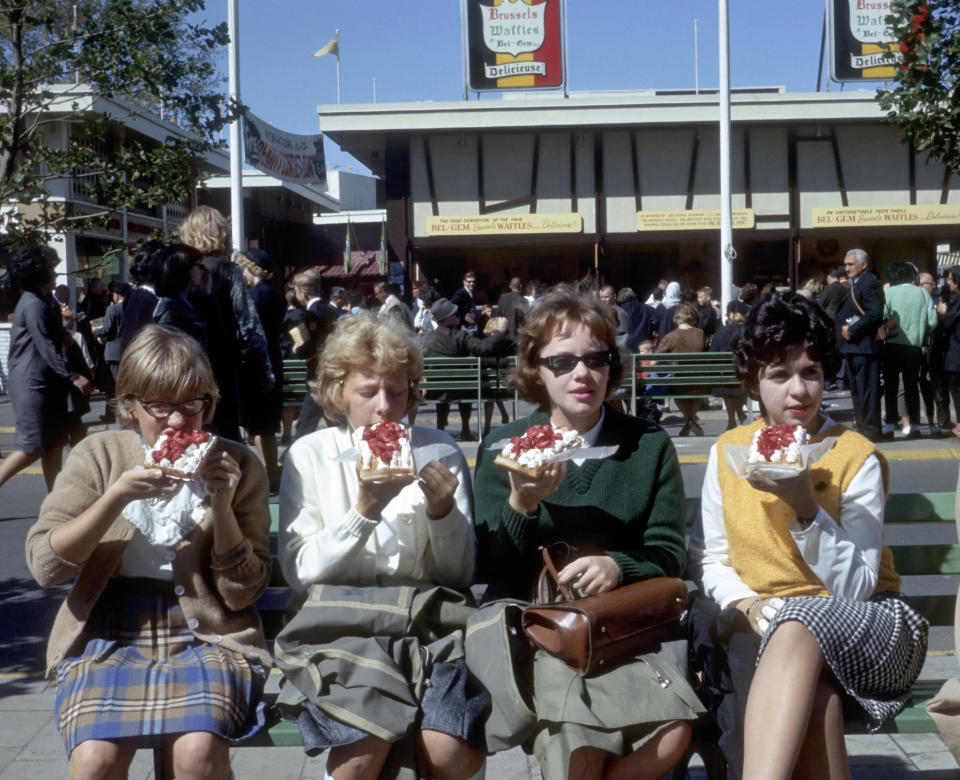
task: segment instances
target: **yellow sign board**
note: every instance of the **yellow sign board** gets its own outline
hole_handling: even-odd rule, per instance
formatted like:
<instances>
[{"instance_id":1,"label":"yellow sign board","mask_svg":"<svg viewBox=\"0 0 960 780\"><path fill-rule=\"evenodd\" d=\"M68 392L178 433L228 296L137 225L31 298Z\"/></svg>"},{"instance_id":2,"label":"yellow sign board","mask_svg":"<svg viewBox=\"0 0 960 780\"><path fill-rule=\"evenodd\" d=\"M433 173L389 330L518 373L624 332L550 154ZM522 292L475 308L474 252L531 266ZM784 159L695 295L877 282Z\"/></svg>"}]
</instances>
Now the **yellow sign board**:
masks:
<instances>
[{"instance_id":1,"label":"yellow sign board","mask_svg":"<svg viewBox=\"0 0 960 780\"><path fill-rule=\"evenodd\" d=\"M671 211L638 211L637 216L637 231L708 230L720 230L720 210L673 210ZM736 229L752 229L755 225L755 213L753 209L733 209L732 214L732 227Z\"/></svg>"},{"instance_id":2,"label":"yellow sign board","mask_svg":"<svg viewBox=\"0 0 960 780\"><path fill-rule=\"evenodd\" d=\"M880 206L811 208L811 226L815 228L826 228L868 226L911 226L953 224L960 224L960 204L929 205Z\"/></svg>"},{"instance_id":3,"label":"yellow sign board","mask_svg":"<svg viewBox=\"0 0 960 780\"><path fill-rule=\"evenodd\" d=\"M451 236L474 235L562 233L582 232L582 216L576 213L536 213L534 214L500 214L445 216L432 216L427 218L426 229L428 236Z\"/></svg>"}]
</instances>

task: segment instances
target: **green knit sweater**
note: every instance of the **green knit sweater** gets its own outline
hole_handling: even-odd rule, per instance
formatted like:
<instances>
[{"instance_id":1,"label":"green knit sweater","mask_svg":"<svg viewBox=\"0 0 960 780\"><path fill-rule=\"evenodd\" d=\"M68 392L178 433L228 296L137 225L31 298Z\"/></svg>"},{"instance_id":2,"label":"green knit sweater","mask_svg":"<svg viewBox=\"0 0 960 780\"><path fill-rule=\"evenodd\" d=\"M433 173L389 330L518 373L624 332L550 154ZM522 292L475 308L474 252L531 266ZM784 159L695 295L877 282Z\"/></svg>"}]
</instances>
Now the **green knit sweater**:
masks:
<instances>
[{"instance_id":1,"label":"green knit sweater","mask_svg":"<svg viewBox=\"0 0 960 780\"><path fill-rule=\"evenodd\" d=\"M478 450L474 492L478 553L478 580L489 585L486 598L528 598L542 561L538 547L561 539L575 545L581 555L607 554L619 564L621 584L657 576L681 576L685 569L685 504L683 487L677 454L667 434L652 422L620 413L608 406L596 446L620 444L618 452L605 460L588 460L580 467L568 460L566 476L558 489L541 503L538 512L531 517L514 511L507 502L510 494L508 472L493 463L496 453L485 449L489 443L523 433L529 426L549 421L542 411L493 431Z\"/></svg>"}]
</instances>

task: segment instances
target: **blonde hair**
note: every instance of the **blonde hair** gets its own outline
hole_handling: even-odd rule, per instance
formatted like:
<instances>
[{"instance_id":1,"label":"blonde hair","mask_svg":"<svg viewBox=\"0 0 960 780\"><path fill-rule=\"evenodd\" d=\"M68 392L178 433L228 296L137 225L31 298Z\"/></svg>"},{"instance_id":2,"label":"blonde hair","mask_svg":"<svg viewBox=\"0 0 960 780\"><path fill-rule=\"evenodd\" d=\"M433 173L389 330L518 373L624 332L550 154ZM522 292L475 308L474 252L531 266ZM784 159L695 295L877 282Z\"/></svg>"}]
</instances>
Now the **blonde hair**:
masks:
<instances>
[{"instance_id":1,"label":"blonde hair","mask_svg":"<svg viewBox=\"0 0 960 780\"><path fill-rule=\"evenodd\" d=\"M610 365L606 392L608 397L618 387L623 375L623 369L616 343L617 322L612 308L599 300L595 292L581 292L569 285L562 284L554 287L537 303L519 334L518 345L517 368L510 380L524 399L538 404L542 410L548 410L550 405L549 395L540 379L539 362L542 349L561 329L566 322L582 325L588 329L593 337L609 346L614 358Z\"/></svg>"},{"instance_id":2,"label":"blonde hair","mask_svg":"<svg viewBox=\"0 0 960 780\"><path fill-rule=\"evenodd\" d=\"M333 331L328 337L320 354L317 378L309 383L311 395L330 420L340 425L346 421L347 405L343 395L343 384L351 372L358 369L365 369L384 376L405 366L409 385L406 413L415 408L420 399L418 390L422 369L422 357L419 349L408 331L394 327L388 322L378 320L371 312L359 315L346 315L339 318Z\"/></svg>"},{"instance_id":3,"label":"blonde hair","mask_svg":"<svg viewBox=\"0 0 960 780\"><path fill-rule=\"evenodd\" d=\"M223 254L229 251L229 226L226 219L218 210L208 206L200 206L190 212L180 227L179 232L182 241L205 255Z\"/></svg>"},{"instance_id":4,"label":"blonde hair","mask_svg":"<svg viewBox=\"0 0 960 780\"><path fill-rule=\"evenodd\" d=\"M204 424L212 419L219 392L209 360L198 341L178 328L165 325L148 324L136 335L124 352L118 368L116 387L121 423L135 424L134 406L139 398L146 400L188 399L208 395L213 399L204 417Z\"/></svg>"}]
</instances>

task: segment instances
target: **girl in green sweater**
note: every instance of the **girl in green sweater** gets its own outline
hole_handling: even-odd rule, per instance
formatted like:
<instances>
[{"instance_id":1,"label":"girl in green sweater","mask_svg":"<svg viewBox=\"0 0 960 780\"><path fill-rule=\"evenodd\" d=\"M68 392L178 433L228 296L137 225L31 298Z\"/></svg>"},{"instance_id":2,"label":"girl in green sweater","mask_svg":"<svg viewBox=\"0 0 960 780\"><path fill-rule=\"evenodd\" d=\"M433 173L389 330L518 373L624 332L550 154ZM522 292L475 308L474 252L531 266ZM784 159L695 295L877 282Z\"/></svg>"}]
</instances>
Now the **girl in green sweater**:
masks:
<instances>
[{"instance_id":1,"label":"girl in green sweater","mask_svg":"<svg viewBox=\"0 0 960 780\"><path fill-rule=\"evenodd\" d=\"M475 481L475 512L481 581L489 584L488 597L528 598L539 566L539 546L566 540L580 553L560 569L560 582L573 586L583 595L595 595L650 576L680 576L685 568L684 533L684 494L676 453L667 435L653 423L619 413L603 402L619 383L623 371L615 344L617 324L611 312L593 295L582 295L568 287L557 287L538 303L520 334L516 382L522 397L539 405L539 412L492 432L489 442L522 434L529 426L546 423L576 429L589 446L617 445L617 452L607 459L575 460L547 465L536 479L499 468L485 445L479 450ZM684 756L690 737L689 721L703 710L678 668L669 660L666 644L663 652L646 654L601 674L581 678L552 656L538 651L532 661L533 670L520 669L519 676L531 675L538 726L527 746L535 752L546 780L557 778L660 778Z\"/></svg>"}]
</instances>

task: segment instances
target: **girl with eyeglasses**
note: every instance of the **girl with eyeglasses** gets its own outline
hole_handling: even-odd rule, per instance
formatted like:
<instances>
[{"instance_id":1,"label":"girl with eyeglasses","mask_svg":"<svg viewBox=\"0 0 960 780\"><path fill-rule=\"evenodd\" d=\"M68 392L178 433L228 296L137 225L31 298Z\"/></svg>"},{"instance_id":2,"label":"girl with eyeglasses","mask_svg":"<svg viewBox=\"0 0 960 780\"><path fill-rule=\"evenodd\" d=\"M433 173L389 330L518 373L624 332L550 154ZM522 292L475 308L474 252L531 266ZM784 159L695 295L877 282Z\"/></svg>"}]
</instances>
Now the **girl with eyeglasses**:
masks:
<instances>
[{"instance_id":1,"label":"girl with eyeglasses","mask_svg":"<svg viewBox=\"0 0 960 780\"><path fill-rule=\"evenodd\" d=\"M162 434L202 428L213 416L218 391L209 363L195 339L172 327L148 324L132 341L119 364L117 382L120 417L135 430L112 430L89 436L74 448L26 539L27 562L36 581L45 588L74 578L74 584L55 621L47 649L47 675L57 674L57 724L65 741L71 777L124 777L137 748L170 744L177 778L228 778L228 743L254 733L263 722L261 697L270 662L254 601L266 587L270 572L268 492L264 468L250 449L221 438L215 441L193 481L170 480L162 471L144 466L146 455Z\"/></svg>"},{"instance_id":2,"label":"girl with eyeglasses","mask_svg":"<svg viewBox=\"0 0 960 780\"><path fill-rule=\"evenodd\" d=\"M529 599L542 559L538 547L564 541L577 550L559 570L560 580L587 597L654 576L680 576L685 569L684 492L676 453L668 436L652 422L620 413L604 402L621 381L623 371L616 345L616 315L596 297L560 285L539 301L520 333L515 383L523 399L539 404L538 412L492 432L478 451L475 481L475 511L478 545L479 582L489 583L486 598ZM530 664L514 658L518 683L530 678L538 722L528 735L516 734L537 757L545 778L661 777L684 756L690 737L689 724L703 709L685 681L683 654L670 659L667 644L663 652L647 654L592 677L580 677L554 657L538 651ZM617 445L617 453L605 459L578 460L549 464L536 479L495 466L491 443L523 434L530 426L547 423L576 429L589 446Z\"/></svg>"}]
</instances>

